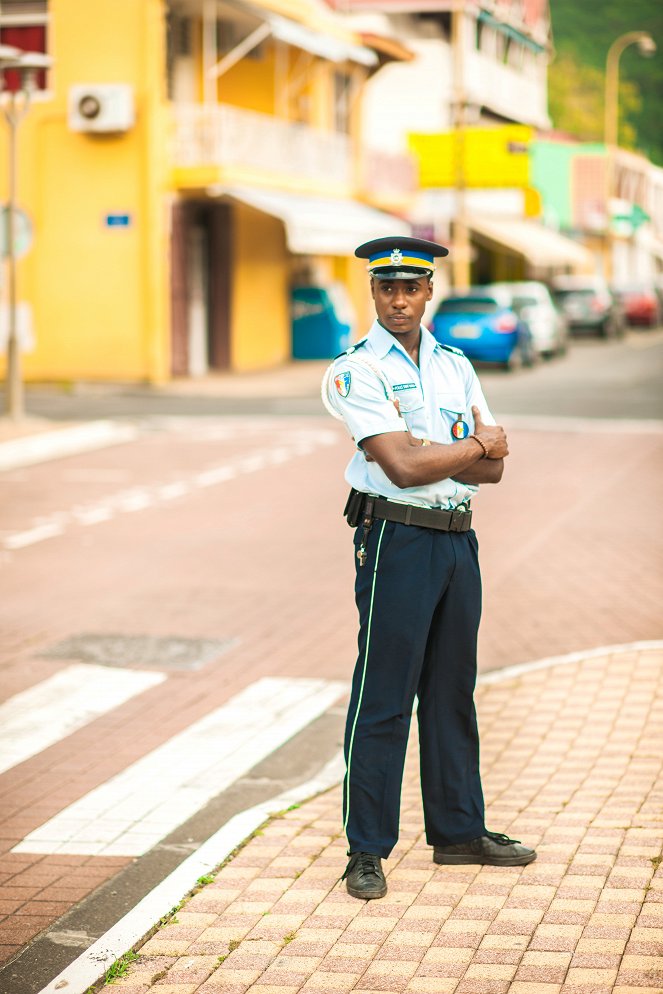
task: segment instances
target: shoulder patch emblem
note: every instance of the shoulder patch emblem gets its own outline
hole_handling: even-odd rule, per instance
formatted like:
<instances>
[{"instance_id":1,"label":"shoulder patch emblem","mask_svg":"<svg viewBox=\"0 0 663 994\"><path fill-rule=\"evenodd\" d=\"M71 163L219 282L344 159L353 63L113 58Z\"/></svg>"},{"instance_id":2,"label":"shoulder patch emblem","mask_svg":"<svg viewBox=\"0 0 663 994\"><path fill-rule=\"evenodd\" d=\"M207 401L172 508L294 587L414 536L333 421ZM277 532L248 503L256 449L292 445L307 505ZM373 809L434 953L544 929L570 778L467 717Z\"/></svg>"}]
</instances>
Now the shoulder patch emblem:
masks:
<instances>
[{"instance_id":1,"label":"shoulder patch emblem","mask_svg":"<svg viewBox=\"0 0 663 994\"><path fill-rule=\"evenodd\" d=\"M341 397L345 398L349 395L351 386L351 371L344 371L336 376L334 379L335 386L338 393Z\"/></svg>"}]
</instances>

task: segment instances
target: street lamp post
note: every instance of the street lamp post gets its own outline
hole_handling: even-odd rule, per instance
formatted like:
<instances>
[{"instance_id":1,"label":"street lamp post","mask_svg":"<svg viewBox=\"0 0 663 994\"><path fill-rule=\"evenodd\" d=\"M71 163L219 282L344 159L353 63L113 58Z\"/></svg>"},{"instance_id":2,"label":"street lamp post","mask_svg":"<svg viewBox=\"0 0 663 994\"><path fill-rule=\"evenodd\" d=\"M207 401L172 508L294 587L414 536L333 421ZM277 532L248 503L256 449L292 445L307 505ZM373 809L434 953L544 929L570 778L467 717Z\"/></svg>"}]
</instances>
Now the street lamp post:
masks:
<instances>
[{"instance_id":1,"label":"street lamp post","mask_svg":"<svg viewBox=\"0 0 663 994\"><path fill-rule=\"evenodd\" d=\"M4 59L0 48L0 69L17 69L20 76L20 88L16 91L5 91L2 95L2 110L8 125L8 189L5 233L8 277L8 316L6 390L6 413L12 420L19 421L24 413L23 390L17 320L17 214L18 210L17 193L17 138L18 126L28 111L38 72L51 66L52 60L42 53L24 52L12 48Z\"/></svg>"},{"instance_id":2,"label":"street lamp post","mask_svg":"<svg viewBox=\"0 0 663 994\"><path fill-rule=\"evenodd\" d=\"M612 244L610 224L610 203L613 193L613 183L615 154L618 144L618 134L619 112L618 104L619 60L622 53L629 46L637 43L640 53L647 58L656 52L656 42L646 31L632 31L619 36L611 45L607 53L606 64L604 106L604 140L606 148L605 217L605 249L604 262L606 279L610 280L612 273Z\"/></svg>"}]
</instances>

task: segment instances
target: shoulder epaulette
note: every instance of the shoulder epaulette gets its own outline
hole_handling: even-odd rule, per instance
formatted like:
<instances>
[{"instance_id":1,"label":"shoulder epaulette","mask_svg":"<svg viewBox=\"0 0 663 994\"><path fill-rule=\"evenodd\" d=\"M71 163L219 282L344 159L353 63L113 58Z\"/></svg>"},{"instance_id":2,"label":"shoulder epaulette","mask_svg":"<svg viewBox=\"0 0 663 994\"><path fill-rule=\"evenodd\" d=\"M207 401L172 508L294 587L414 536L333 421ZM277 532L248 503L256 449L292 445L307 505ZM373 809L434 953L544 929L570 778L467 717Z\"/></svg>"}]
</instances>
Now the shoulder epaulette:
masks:
<instances>
[{"instance_id":1,"label":"shoulder epaulette","mask_svg":"<svg viewBox=\"0 0 663 994\"><path fill-rule=\"evenodd\" d=\"M362 347L366 344L367 339L365 338L356 343L334 357L334 361L344 356L349 356Z\"/></svg>"},{"instance_id":2,"label":"shoulder epaulette","mask_svg":"<svg viewBox=\"0 0 663 994\"><path fill-rule=\"evenodd\" d=\"M438 343L439 347L447 351L462 356L460 357L465 357L464 353L461 349L440 343Z\"/></svg>"}]
</instances>

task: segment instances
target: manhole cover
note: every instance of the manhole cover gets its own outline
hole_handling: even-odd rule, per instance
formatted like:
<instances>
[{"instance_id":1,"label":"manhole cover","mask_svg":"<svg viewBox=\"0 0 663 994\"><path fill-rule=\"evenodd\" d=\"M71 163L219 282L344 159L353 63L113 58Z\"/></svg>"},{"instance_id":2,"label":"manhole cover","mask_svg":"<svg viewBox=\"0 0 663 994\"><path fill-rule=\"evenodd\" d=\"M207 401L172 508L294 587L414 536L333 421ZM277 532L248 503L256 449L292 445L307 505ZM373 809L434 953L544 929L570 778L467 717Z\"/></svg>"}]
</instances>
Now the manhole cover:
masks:
<instances>
[{"instance_id":1,"label":"manhole cover","mask_svg":"<svg viewBox=\"0 0 663 994\"><path fill-rule=\"evenodd\" d=\"M236 639L219 640L178 637L165 637L107 634L80 634L57 643L39 654L47 658L65 659L112 667L136 667L145 669L174 670L197 670L227 651L237 643Z\"/></svg>"}]
</instances>

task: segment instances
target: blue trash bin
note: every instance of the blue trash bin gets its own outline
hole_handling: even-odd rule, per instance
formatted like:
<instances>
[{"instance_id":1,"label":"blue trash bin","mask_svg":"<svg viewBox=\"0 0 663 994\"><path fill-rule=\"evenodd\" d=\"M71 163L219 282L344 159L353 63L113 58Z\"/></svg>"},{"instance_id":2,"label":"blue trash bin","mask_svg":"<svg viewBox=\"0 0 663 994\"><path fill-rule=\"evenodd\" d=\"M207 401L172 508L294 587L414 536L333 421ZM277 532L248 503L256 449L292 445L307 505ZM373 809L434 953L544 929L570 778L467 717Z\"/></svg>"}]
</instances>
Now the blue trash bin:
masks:
<instances>
[{"instance_id":1,"label":"blue trash bin","mask_svg":"<svg viewBox=\"0 0 663 994\"><path fill-rule=\"evenodd\" d=\"M332 292L327 288L318 286L293 287L291 300L292 312L292 356L296 359L331 359L349 346L351 335L351 325L341 320L337 313L333 297L339 298L338 287Z\"/></svg>"}]
</instances>

